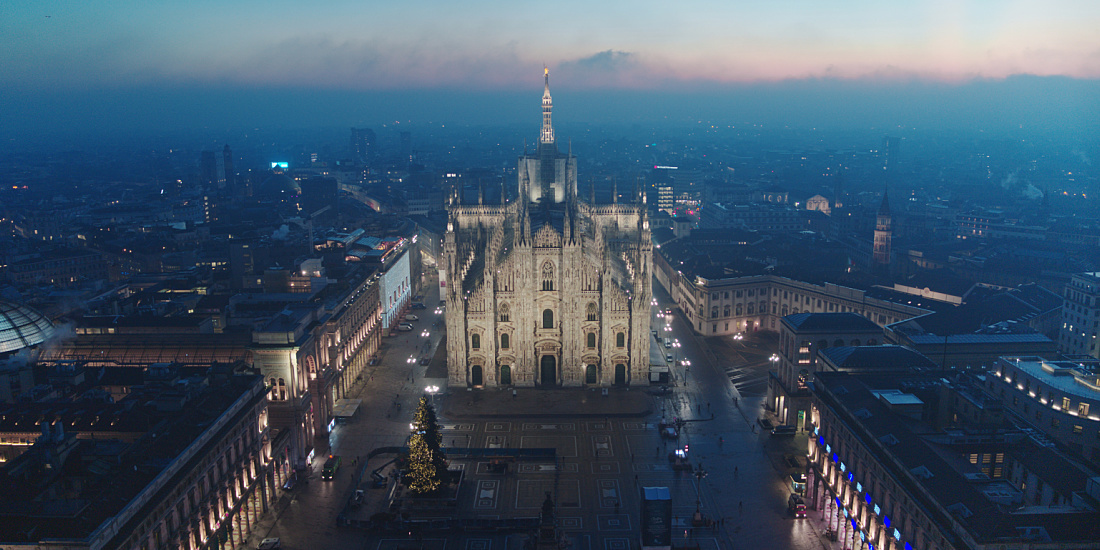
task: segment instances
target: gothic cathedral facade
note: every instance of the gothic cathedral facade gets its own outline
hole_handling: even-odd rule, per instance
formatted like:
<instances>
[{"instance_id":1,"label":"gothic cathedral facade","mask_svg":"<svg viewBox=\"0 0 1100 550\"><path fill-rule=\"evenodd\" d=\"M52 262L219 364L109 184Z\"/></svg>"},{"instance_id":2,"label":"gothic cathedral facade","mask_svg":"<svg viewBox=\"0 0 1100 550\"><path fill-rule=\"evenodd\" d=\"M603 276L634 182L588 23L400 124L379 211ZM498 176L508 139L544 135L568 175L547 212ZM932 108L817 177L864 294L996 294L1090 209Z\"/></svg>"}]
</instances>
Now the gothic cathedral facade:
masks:
<instances>
[{"instance_id":1,"label":"gothic cathedral facade","mask_svg":"<svg viewBox=\"0 0 1100 550\"><path fill-rule=\"evenodd\" d=\"M519 158L516 197L503 192L498 204L484 204L479 193L478 205L461 204L458 196L452 196L444 242L443 260L446 278L447 361L450 387L575 387L649 384L652 245L644 194L638 194L632 203L595 204L594 196L586 202L578 199L576 156L558 150L551 121L552 103L546 73L542 126L537 150Z\"/></svg>"}]
</instances>

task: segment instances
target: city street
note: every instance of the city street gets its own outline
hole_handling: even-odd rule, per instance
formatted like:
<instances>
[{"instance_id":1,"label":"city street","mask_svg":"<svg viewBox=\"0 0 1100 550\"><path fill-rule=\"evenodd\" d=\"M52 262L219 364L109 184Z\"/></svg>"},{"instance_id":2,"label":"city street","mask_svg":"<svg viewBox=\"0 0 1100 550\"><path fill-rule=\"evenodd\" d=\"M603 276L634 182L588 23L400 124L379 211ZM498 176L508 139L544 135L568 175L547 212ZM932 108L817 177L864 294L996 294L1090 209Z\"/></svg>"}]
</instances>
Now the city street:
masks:
<instances>
[{"instance_id":1,"label":"city street","mask_svg":"<svg viewBox=\"0 0 1100 550\"><path fill-rule=\"evenodd\" d=\"M259 530L252 538L280 537L284 547L292 550L312 548L408 548L408 543L431 548L521 549L527 533L372 533L353 527L337 527L336 519L357 487L368 493L368 503L383 500L385 488L371 488L369 471L390 462L392 454L370 459L359 486L353 486L354 475L371 449L403 445L415 405L427 386L438 386L445 394L437 397L446 448L555 448L556 460L509 463L507 473L489 472L488 462L454 457L449 464L466 472L456 508L439 512L457 518L535 518L547 490L555 500L559 527L573 548L611 550L637 548L640 511L638 487L667 486L673 496L674 545L707 548L831 548L823 536L819 513L812 510L808 519L796 520L788 516L789 474L804 469L806 436L774 437L758 426L763 399L759 384L748 384L743 395L738 388L738 372L766 377L769 338L748 338L729 344L735 353L721 348L717 366L704 341L693 336L677 311L666 334L662 317L655 316L654 330L680 342L675 359L691 363L672 367L673 391L664 394L653 388L613 388L608 398L591 389L544 390L520 388L518 400L505 391L483 389L472 407L469 392L447 390L445 378L424 376L441 370L408 359L422 357L426 341L434 348L443 333L432 325L437 319L438 290L432 279L423 295L427 310L418 310L417 330L385 339L383 361L355 388L364 404L355 418L331 434L332 453L343 456L343 465L332 482L319 480L320 459L309 482L298 486L268 531ZM674 417L684 421L678 439L661 439L657 424ZM667 454L686 447L692 470L674 472ZM714 526L692 528L691 520L697 508ZM367 519L374 510L368 505L348 514L350 519ZM655 312L671 307L659 295ZM551 401L537 399L549 391L560 393ZM607 411L592 410L605 400ZM587 407L569 406L580 399Z\"/></svg>"}]
</instances>

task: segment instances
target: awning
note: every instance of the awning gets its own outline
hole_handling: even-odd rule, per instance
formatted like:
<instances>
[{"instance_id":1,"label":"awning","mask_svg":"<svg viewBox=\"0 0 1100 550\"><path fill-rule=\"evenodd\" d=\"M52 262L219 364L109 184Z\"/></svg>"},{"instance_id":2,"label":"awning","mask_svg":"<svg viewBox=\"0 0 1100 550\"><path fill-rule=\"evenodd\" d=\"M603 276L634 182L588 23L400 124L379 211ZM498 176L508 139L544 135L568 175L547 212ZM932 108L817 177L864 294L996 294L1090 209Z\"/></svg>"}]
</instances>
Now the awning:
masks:
<instances>
[{"instance_id":1,"label":"awning","mask_svg":"<svg viewBox=\"0 0 1100 550\"><path fill-rule=\"evenodd\" d=\"M353 417L360 406L362 401L361 399L337 399L333 409L333 417Z\"/></svg>"}]
</instances>

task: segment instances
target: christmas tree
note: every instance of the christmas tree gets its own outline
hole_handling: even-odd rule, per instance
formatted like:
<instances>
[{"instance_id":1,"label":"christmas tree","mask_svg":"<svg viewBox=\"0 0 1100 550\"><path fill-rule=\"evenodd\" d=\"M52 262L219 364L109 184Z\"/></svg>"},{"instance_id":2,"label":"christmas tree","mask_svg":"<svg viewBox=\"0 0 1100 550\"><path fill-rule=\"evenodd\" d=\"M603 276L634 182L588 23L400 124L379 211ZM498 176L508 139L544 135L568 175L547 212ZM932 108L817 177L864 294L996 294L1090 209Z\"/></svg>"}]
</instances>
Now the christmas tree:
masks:
<instances>
[{"instance_id":1,"label":"christmas tree","mask_svg":"<svg viewBox=\"0 0 1100 550\"><path fill-rule=\"evenodd\" d=\"M409 439L409 459L406 477L408 487L412 492L422 494L431 492L439 488L447 476L447 461L441 449L442 439L434 409L426 397L421 399L413 420L413 433Z\"/></svg>"}]
</instances>

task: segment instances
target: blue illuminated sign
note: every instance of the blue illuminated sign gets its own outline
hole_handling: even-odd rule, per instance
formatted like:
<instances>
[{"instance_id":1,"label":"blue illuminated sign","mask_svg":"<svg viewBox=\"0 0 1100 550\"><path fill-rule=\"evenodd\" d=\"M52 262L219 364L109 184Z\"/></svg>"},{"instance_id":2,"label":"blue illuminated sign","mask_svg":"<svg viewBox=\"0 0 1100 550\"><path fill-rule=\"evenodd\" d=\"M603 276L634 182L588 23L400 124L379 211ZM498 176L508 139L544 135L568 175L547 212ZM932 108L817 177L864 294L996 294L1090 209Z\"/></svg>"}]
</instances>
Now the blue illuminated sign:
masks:
<instances>
[{"instance_id":1,"label":"blue illuminated sign","mask_svg":"<svg viewBox=\"0 0 1100 550\"><path fill-rule=\"evenodd\" d=\"M887 516L883 516L883 522L885 527L889 528L891 522L889 517Z\"/></svg>"},{"instance_id":2,"label":"blue illuminated sign","mask_svg":"<svg viewBox=\"0 0 1100 550\"><path fill-rule=\"evenodd\" d=\"M861 483L857 482L856 484L856 488L857 492L862 492L863 488Z\"/></svg>"},{"instance_id":3,"label":"blue illuminated sign","mask_svg":"<svg viewBox=\"0 0 1100 550\"><path fill-rule=\"evenodd\" d=\"M848 474L847 478L850 483L852 481L854 476L853 475L851 472L848 472ZM842 469L843 471L843 468Z\"/></svg>"},{"instance_id":4,"label":"blue illuminated sign","mask_svg":"<svg viewBox=\"0 0 1100 550\"><path fill-rule=\"evenodd\" d=\"M894 529L893 534L895 539L900 541L900 531L899 531L896 529Z\"/></svg>"},{"instance_id":5,"label":"blue illuminated sign","mask_svg":"<svg viewBox=\"0 0 1100 550\"><path fill-rule=\"evenodd\" d=\"M881 510L879 506L880 505L875 504L873 509L875 514L878 515L882 514L881 513Z\"/></svg>"},{"instance_id":6,"label":"blue illuminated sign","mask_svg":"<svg viewBox=\"0 0 1100 550\"><path fill-rule=\"evenodd\" d=\"M865 501L869 504L873 503L872 502L872 498L870 494L865 494Z\"/></svg>"}]
</instances>

